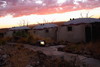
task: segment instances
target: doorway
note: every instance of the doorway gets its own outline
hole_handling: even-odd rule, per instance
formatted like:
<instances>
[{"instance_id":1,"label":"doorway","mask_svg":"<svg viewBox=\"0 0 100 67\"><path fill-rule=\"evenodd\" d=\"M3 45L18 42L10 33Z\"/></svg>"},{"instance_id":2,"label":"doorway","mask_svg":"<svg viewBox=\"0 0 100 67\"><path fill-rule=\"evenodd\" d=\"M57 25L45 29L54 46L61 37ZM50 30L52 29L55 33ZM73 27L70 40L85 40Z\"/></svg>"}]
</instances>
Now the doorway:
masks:
<instances>
[{"instance_id":1,"label":"doorway","mask_svg":"<svg viewBox=\"0 0 100 67\"><path fill-rule=\"evenodd\" d=\"M85 28L85 32L86 42L90 42L91 40L91 27L87 26Z\"/></svg>"}]
</instances>

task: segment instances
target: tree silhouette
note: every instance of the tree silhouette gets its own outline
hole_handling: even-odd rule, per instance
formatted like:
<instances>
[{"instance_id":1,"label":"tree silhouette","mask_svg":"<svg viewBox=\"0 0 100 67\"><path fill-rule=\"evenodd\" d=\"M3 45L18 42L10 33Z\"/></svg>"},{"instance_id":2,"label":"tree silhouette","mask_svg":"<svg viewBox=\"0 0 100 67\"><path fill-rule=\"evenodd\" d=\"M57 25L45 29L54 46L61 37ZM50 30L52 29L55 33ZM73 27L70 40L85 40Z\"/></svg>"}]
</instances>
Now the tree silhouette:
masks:
<instances>
[{"instance_id":1,"label":"tree silhouette","mask_svg":"<svg viewBox=\"0 0 100 67\"><path fill-rule=\"evenodd\" d=\"M95 16L93 15L89 16L89 10L86 14L85 12L86 15L85 18L92 18L90 17ZM84 18L82 12L80 14L81 17L79 18Z\"/></svg>"},{"instance_id":2,"label":"tree silhouette","mask_svg":"<svg viewBox=\"0 0 100 67\"><path fill-rule=\"evenodd\" d=\"M22 21L21 19L19 23L16 23L20 26L27 26L27 28L30 22L27 20L22 19Z\"/></svg>"}]
</instances>

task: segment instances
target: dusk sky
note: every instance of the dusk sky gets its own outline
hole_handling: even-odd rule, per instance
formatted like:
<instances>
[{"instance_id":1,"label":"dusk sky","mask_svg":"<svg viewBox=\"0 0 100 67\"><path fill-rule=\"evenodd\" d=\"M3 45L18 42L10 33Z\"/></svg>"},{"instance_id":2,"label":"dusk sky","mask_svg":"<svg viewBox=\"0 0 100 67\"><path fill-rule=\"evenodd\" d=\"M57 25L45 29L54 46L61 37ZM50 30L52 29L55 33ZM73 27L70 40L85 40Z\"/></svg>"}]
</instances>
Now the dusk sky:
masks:
<instances>
[{"instance_id":1,"label":"dusk sky","mask_svg":"<svg viewBox=\"0 0 100 67\"><path fill-rule=\"evenodd\" d=\"M88 13L88 17L92 16L90 17L93 18L99 18L100 16L100 0L0 0L0 28L4 28L18 26L18 23L20 23L22 19L23 20L27 20L27 21L31 23L29 24L36 24L37 22L42 23L44 18L46 20L49 22L53 21L54 19L55 23L57 21L67 21L71 18L77 18L81 17L80 13L81 15L81 12L83 17L86 17L86 13Z\"/></svg>"}]
</instances>

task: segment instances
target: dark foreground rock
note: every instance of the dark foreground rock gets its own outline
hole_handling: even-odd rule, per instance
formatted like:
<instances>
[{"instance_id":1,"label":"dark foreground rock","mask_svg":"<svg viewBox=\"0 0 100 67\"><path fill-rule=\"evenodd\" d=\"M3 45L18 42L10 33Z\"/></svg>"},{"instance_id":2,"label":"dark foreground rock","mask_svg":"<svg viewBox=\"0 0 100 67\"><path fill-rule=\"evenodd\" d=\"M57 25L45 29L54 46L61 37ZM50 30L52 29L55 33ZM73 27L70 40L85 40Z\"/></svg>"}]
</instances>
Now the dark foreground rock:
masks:
<instances>
[{"instance_id":1,"label":"dark foreground rock","mask_svg":"<svg viewBox=\"0 0 100 67\"><path fill-rule=\"evenodd\" d=\"M2 66L6 65L6 63L4 59L2 58L0 58L0 66Z\"/></svg>"}]
</instances>

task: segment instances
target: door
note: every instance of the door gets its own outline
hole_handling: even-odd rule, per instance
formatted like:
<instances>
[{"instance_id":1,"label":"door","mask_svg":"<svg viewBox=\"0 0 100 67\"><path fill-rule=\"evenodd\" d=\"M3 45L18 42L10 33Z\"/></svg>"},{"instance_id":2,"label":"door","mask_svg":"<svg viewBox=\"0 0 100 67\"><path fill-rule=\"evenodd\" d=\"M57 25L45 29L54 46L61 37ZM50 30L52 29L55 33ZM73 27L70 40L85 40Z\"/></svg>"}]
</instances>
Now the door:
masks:
<instances>
[{"instance_id":1,"label":"door","mask_svg":"<svg viewBox=\"0 0 100 67\"><path fill-rule=\"evenodd\" d=\"M85 26L85 32L86 42L92 41L91 40L91 27L87 26L86 28Z\"/></svg>"}]
</instances>

